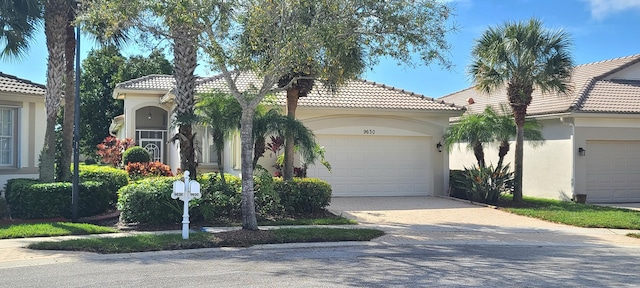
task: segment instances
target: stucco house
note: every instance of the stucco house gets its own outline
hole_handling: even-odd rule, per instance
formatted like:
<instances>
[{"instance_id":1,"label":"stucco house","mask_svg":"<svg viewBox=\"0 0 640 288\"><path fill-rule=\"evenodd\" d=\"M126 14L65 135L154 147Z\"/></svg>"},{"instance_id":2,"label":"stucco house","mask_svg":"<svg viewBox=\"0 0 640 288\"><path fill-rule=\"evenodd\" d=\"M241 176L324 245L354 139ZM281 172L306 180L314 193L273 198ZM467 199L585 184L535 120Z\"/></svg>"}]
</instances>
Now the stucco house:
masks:
<instances>
[{"instance_id":1,"label":"stucco house","mask_svg":"<svg viewBox=\"0 0 640 288\"><path fill-rule=\"evenodd\" d=\"M534 91L533 100L528 109L528 117L536 119L544 125L543 134L546 140L543 146L536 148L525 145L524 158L523 191L524 195L563 199L569 199L578 194L587 194L587 202L598 203L611 202L640 202L640 54L576 66L572 75L573 91L567 95L541 95L539 91ZM506 102L506 91L500 91L491 95L481 94L472 87L438 99L467 107L467 113L479 113L488 105L496 106ZM461 146L450 151L450 168L461 169L465 166L471 166L475 161L471 152ZM497 153L490 147L485 149L488 162L497 163ZM512 144L512 150L507 156L506 162L513 162L515 144Z\"/></svg>"},{"instance_id":2,"label":"stucco house","mask_svg":"<svg viewBox=\"0 0 640 288\"><path fill-rule=\"evenodd\" d=\"M38 178L39 155L43 147L45 130L38 124L47 122L44 103L45 86L33 82L0 72L0 190L3 190L7 180L15 178Z\"/></svg>"},{"instance_id":3,"label":"stucco house","mask_svg":"<svg viewBox=\"0 0 640 288\"><path fill-rule=\"evenodd\" d=\"M310 166L306 176L327 180L332 186L334 196L395 196L418 195L445 195L448 187L448 154L439 151L443 133L448 126L450 117L460 116L462 108L422 95L364 80L355 80L346 84L334 94L325 92L321 85L316 85L308 96L300 99L296 115L308 127L313 130L319 142L326 149L326 158L332 166L331 173L321 164ZM174 106L173 98L174 78L169 75L150 75L118 84L114 89L113 98L124 100L124 114L115 118L110 131L120 138L131 138L152 153L154 158L171 166L175 170L180 165L177 144L166 143L175 131L171 126L171 112ZM198 127L196 130L200 136L199 170L214 170L217 166L217 161L223 161L226 173L240 176L240 146L239 135L227 142L222 159L217 160L205 127ZM214 89L227 90L226 82L219 76L197 79L196 93L210 92ZM250 83L260 83L252 73L239 74L237 82L241 90L249 87ZM260 163L263 167L271 167L276 160L267 153ZM277 105L286 106L286 96L284 92L276 93Z\"/></svg>"}]
</instances>

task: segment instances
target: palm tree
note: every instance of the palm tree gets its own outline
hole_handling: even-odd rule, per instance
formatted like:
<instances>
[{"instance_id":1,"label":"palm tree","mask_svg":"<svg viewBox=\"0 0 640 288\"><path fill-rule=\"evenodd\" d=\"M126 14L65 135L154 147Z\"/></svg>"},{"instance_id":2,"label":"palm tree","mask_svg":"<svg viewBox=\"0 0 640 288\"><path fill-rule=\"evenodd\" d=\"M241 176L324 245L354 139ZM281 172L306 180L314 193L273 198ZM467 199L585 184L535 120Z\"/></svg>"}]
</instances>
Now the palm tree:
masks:
<instances>
[{"instance_id":1,"label":"palm tree","mask_svg":"<svg viewBox=\"0 0 640 288\"><path fill-rule=\"evenodd\" d=\"M226 183L224 176L224 169L222 158L222 153L224 150L224 141L229 138L232 132L240 128L240 119L242 114L242 110L238 102L233 96L219 92L213 92L199 95L199 101L195 106L196 112L199 116L200 122L208 127L215 146L218 158L218 170L219 168L222 184Z\"/></svg>"},{"instance_id":2,"label":"palm tree","mask_svg":"<svg viewBox=\"0 0 640 288\"><path fill-rule=\"evenodd\" d=\"M6 45L0 51L0 58L10 57L17 58L22 58L29 47L34 37L34 34L43 17L42 11L42 4L40 0L24 0L20 1L8 0L0 0L0 41Z\"/></svg>"},{"instance_id":3,"label":"palm tree","mask_svg":"<svg viewBox=\"0 0 640 288\"><path fill-rule=\"evenodd\" d=\"M501 169L504 158L510 149L510 140L516 136L516 126L513 117L508 113L506 105L501 105L501 114L497 113L490 105L486 107L483 113L489 123L489 127L493 134L494 141L500 142L499 143L498 153L499 159L496 169ZM524 138L527 139L529 144L535 147L544 143L544 139L542 135L542 125L534 119L526 119L524 126Z\"/></svg>"},{"instance_id":4,"label":"palm tree","mask_svg":"<svg viewBox=\"0 0 640 288\"><path fill-rule=\"evenodd\" d=\"M468 148L473 150L474 155L477 161L479 167L486 167L484 156L483 145L493 141L494 137L491 124L487 119L486 115L482 114L470 114L472 115L463 116L460 121L451 126L445 131L444 138L444 145L445 149L450 150L454 143L467 142L468 144Z\"/></svg>"},{"instance_id":5,"label":"palm tree","mask_svg":"<svg viewBox=\"0 0 640 288\"><path fill-rule=\"evenodd\" d=\"M570 40L568 34L561 30L553 31L545 29L541 21L536 19L514 23L508 22L500 26L488 28L476 42L472 50L473 61L469 69L470 76L477 90L489 94L506 86L508 102L512 110L517 129L515 159L515 184L513 201L522 202L523 143L524 137L524 125L527 108L531 102L534 89L538 89L543 93L566 93L571 90L569 82L573 66L573 62L569 52Z\"/></svg>"},{"instance_id":6,"label":"palm tree","mask_svg":"<svg viewBox=\"0 0 640 288\"><path fill-rule=\"evenodd\" d=\"M45 103L47 118L44 146L40 157L39 174L39 180L43 182L54 182L55 153L56 151L55 138L55 129L57 114L59 110L63 87L63 82L65 70L65 63L64 59L66 34L65 32L68 22L68 15L70 7L68 0L46 0L44 4L45 34L48 53L47 66L47 79L45 97Z\"/></svg>"}]
</instances>

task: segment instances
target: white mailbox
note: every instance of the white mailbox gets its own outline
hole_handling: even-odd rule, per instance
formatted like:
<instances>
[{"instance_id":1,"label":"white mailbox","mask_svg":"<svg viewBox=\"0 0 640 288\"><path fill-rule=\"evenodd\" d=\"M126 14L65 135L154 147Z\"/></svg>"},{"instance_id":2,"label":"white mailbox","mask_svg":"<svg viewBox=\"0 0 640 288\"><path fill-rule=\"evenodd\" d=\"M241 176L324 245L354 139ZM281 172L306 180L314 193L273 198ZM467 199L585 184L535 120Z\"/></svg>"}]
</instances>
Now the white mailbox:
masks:
<instances>
[{"instance_id":1,"label":"white mailbox","mask_svg":"<svg viewBox=\"0 0 640 288\"><path fill-rule=\"evenodd\" d=\"M190 171L184 171L184 182L178 180L173 183L173 191L171 195L173 199L179 199L183 201L184 205L183 204L182 239L189 239L189 217L188 206L190 199L196 199L201 197L200 188L200 184L195 180L189 180Z\"/></svg>"}]
</instances>

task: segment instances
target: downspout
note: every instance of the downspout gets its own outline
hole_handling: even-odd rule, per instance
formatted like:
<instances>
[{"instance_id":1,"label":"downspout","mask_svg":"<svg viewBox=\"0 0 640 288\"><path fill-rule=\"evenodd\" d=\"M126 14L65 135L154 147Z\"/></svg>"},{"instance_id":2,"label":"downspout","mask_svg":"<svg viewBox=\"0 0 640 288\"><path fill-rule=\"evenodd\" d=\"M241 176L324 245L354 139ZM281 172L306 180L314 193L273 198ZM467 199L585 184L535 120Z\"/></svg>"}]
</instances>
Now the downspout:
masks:
<instances>
[{"instance_id":1,"label":"downspout","mask_svg":"<svg viewBox=\"0 0 640 288\"><path fill-rule=\"evenodd\" d=\"M571 158L570 156L571 162L571 196L573 200L575 197L575 152L574 154L575 148L575 127L573 123L565 123L564 118L565 117L560 117L560 122L564 124L568 124L569 125L571 129L571 133L570 137L571 141L571 154L570 152Z\"/></svg>"}]
</instances>

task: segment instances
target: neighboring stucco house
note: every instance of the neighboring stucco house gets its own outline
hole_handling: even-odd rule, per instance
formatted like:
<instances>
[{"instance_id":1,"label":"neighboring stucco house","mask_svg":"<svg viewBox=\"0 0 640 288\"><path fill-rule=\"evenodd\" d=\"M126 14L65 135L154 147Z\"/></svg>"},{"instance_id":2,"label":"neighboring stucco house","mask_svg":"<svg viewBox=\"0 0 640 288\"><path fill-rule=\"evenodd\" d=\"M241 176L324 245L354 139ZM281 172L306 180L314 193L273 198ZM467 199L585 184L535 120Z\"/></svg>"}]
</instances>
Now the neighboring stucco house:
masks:
<instances>
[{"instance_id":1,"label":"neighboring stucco house","mask_svg":"<svg viewBox=\"0 0 640 288\"><path fill-rule=\"evenodd\" d=\"M447 103L403 90L363 80L347 82L336 94L327 93L318 85L305 97L300 99L296 115L308 127L313 130L319 142L326 150L326 157L332 167L331 173L321 164L310 166L307 176L327 180L332 186L334 196L395 196L418 195L446 195L448 184L448 155L438 150L443 133L448 126L450 117L460 116L462 109ZM113 98L124 100L124 115L115 118L110 131L120 138L132 138L140 145L153 152L154 158L170 165L174 171L180 164L177 144L165 144L174 132L171 127L171 111L174 106L172 90L176 81L170 75L150 75L118 84L115 88ZM201 148L199 169L206 170L216 169L218 161L224 161L225 172L240 176L240 154L239 135L226 144L223 159L216 159L206 128L197 128ZM213 89L226 90L226 83L220 76L197 79L197 93L207 92ZM244 73L238 77L239 89L246 89L250 83L259 83L252 74ZM271 167L276 160L267 153L260 163L264 167ZM286 98L284 91L276 95L278 105L285 106Z\"/></svg>"},{"instance_id":2,"label":"neighboring stucco house","mask_svg":"<svg viewBox=\"0 0 640 288\"><path fill-rule=\"evenodd\" d=\"M576 66L572 75L573 91L567 95L541 95L539 91L534 91L533 100L528 109L528 117L536 119L544 125L543 135L547 142L542 146L535 149L525 144L524 157L523 195L564 199L569 199L576 194L587 194L587 202L640 202L640 54ZM466 113L479 113L488 105L496 105L506 102L506 94L504 90L489 96L480 94L472 87L438 99L463 106L468 109ZM470 166L476 161L471 152L463 147L451 150L450 165L451 169L461 169L465 166ZM497 163L497 148L489 147L484 149L488 162ZM515 144L513 144L505 162L513 162ZM474 104L468 104L469 97L473 99Z\"/></svg>"},{"instance_id":3,"label":"neighboring stucco house","mask_svg":"<svg viewBox=\"0 0 640 288\"><path fill-rule=\"evenodd\" d=\"M46 116L44 102L45 86L33 82L0 72L0 190L3 190L7 180L14 178L38 178L39 155L43 147L45 130L39 123L46 123Z\"/></svg>"}]
</instances>

